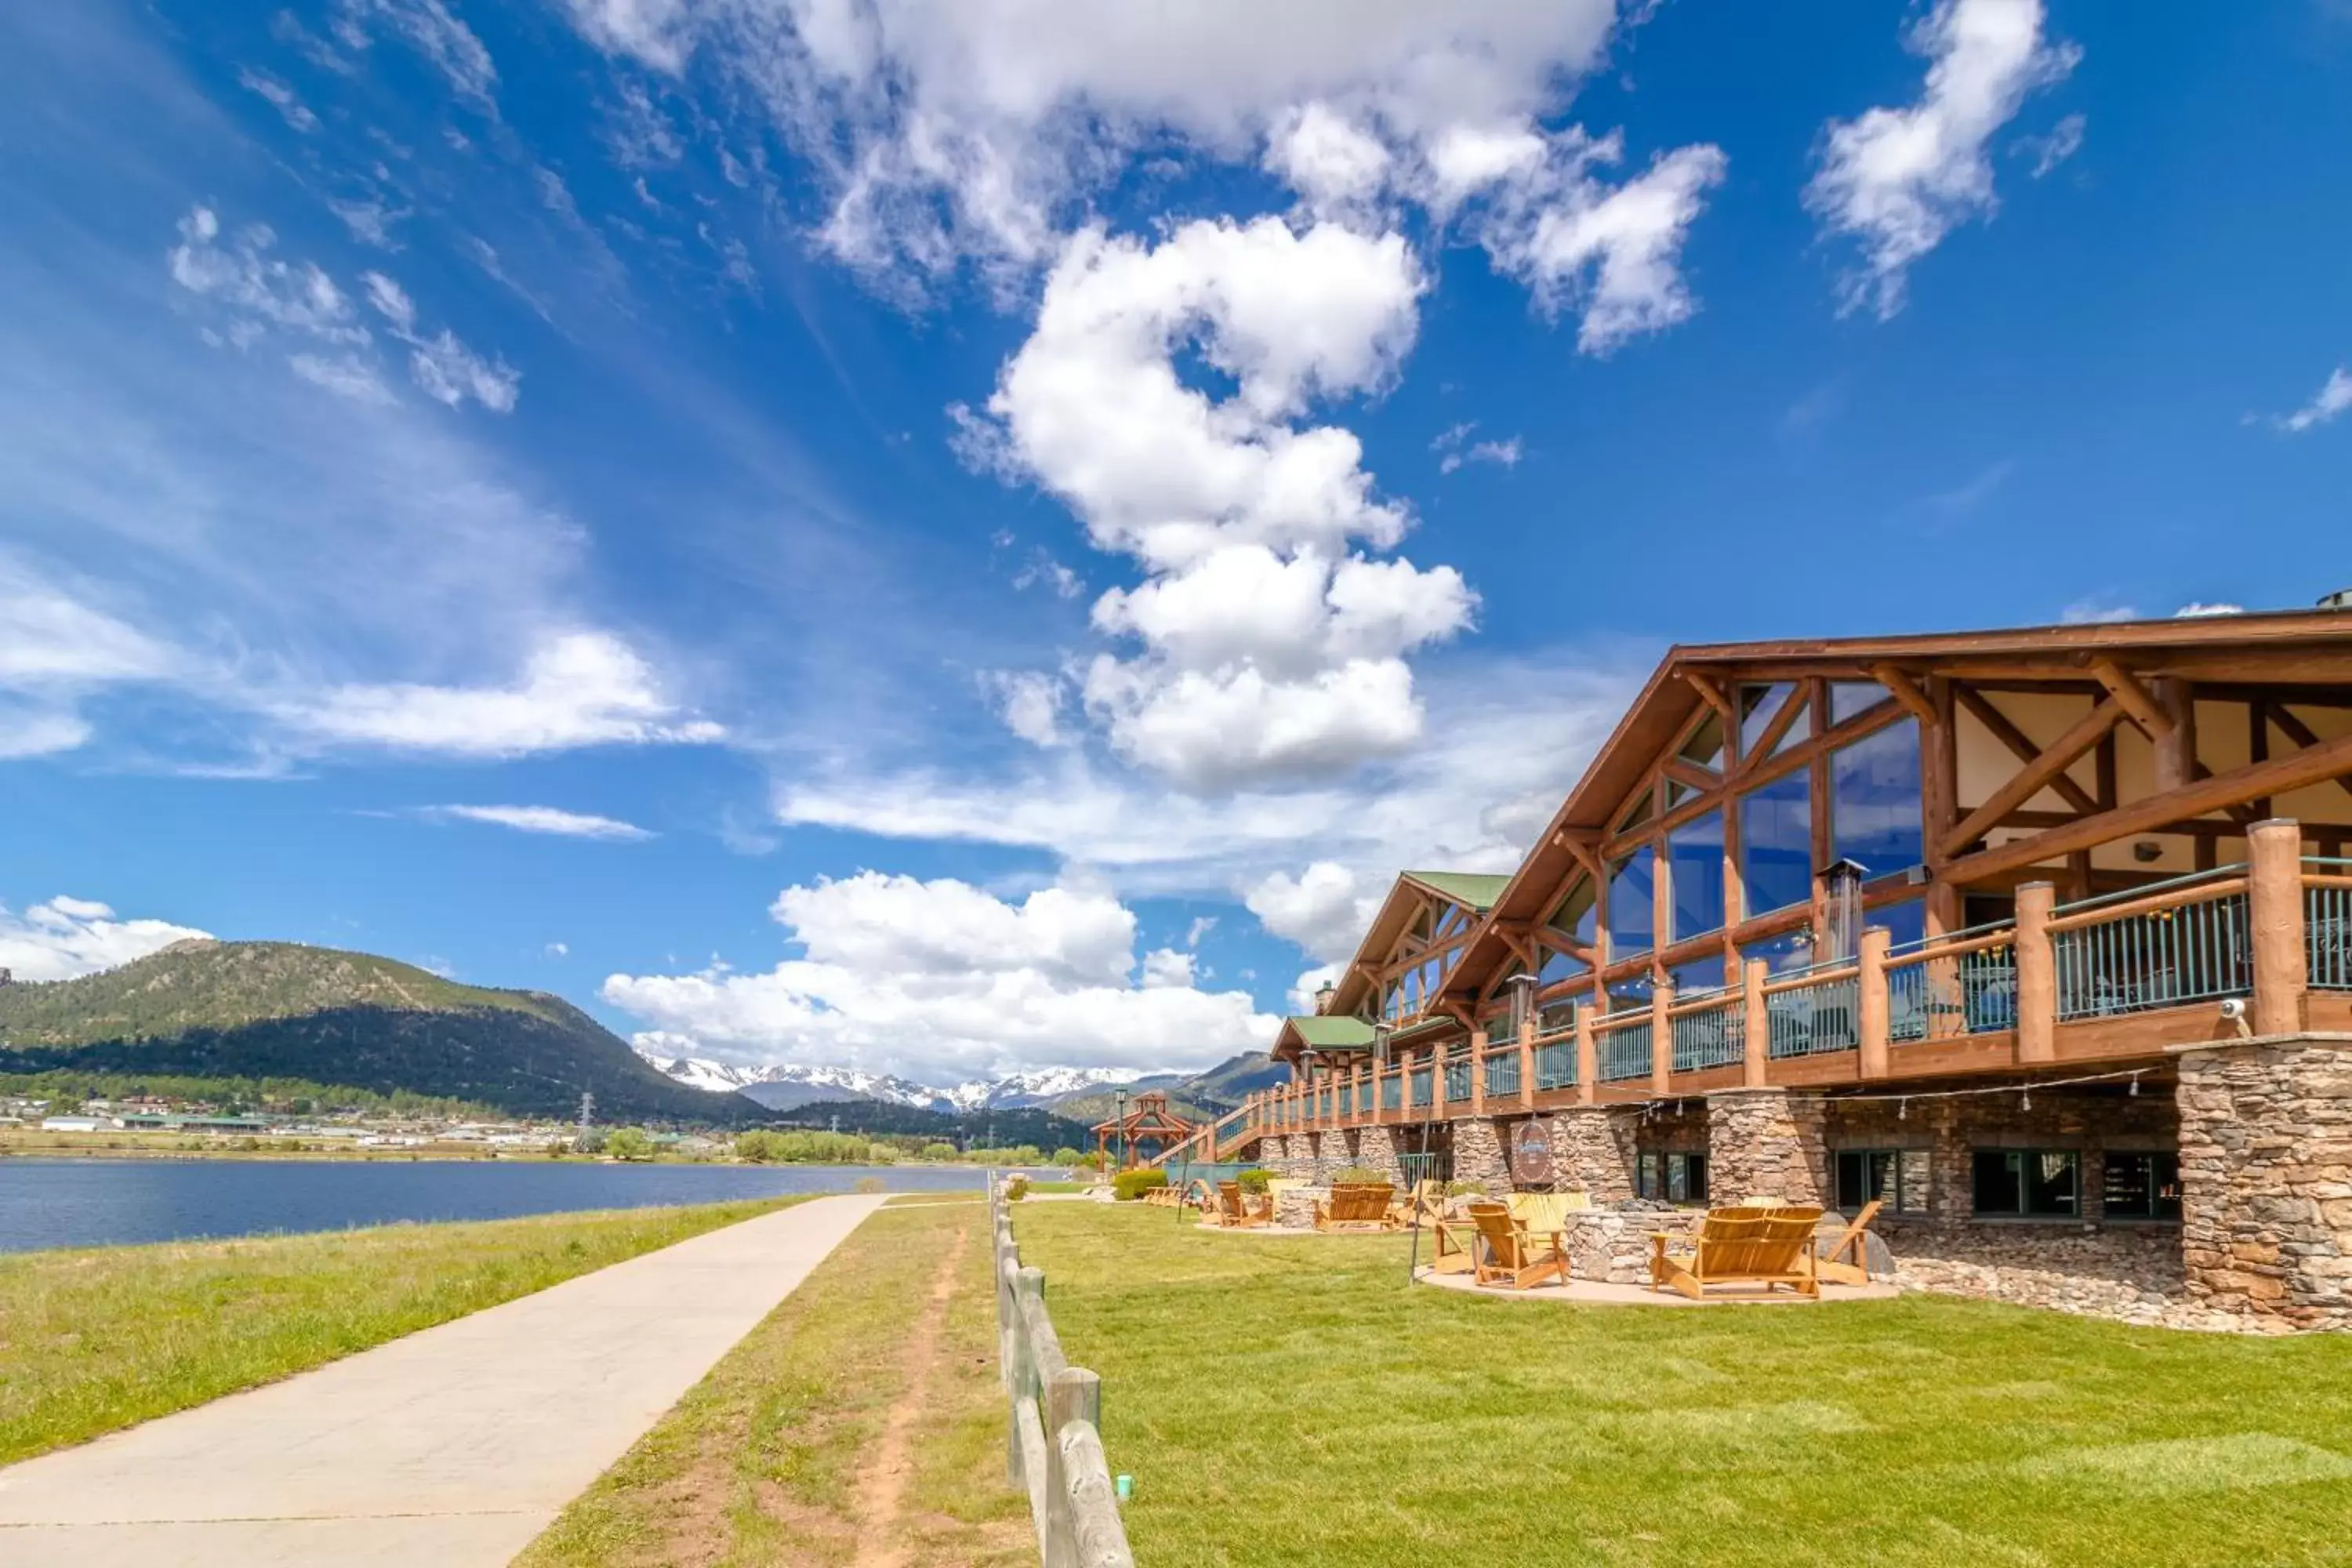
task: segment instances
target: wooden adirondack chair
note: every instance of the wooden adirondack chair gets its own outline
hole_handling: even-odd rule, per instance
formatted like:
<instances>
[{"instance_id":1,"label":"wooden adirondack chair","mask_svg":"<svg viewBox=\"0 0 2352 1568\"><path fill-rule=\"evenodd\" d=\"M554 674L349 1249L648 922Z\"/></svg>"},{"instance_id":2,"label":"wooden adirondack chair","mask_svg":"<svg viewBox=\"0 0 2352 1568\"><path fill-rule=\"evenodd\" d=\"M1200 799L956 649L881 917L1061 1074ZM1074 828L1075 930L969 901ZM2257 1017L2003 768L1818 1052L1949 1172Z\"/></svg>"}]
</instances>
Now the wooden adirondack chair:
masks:
<instances>
[{"instance_id":1,"label":"wooden adirondack chair","mask_svg":"<svg viewBox=\"0 0 2352 1568\"><path fill-rule=\"evenodd\" d=\"M1885 1205L1882 1198L1869 1201L1816 1259L1812 1267L1818 1279L1833 1282L1858 1285L1869 1284L1867 1259L1867 1228Z\"/></svg>"},{"instance_id":2,"label":"wooden adirondack chair","mask_svg":"<svg viewBox=\"0 0 2352 1568\"><path fill-rule=\"evenodd\" d=\"M1709 1211L1685 1254L1668 1250L1678 1238L1665 1232L1652 1232L1651 1272L1654 1288L1670 1289L1692 1300L1704 1300L1709 1285L1761 1285L1768 1295L1775 1286L1786 1284L1804 1297L1818 1299L1820 1286L1814 1270L1813 1233L1822 1212L1819 1206L1797 1207L1744 1207Z\"/></svg>"},{"instance_id":3,"label":"wooden adirondack chair","mask_svg":"<svg viewBox=\"0 0 2352 1568\"><path fill-rule=\"evenodd\" d=\"M1406 1197L1391 1200L1389 1215L1391 1228L1405 1228L1418 1222L1423 1225L1432 1225L1443 1215L1444 1199L1440 1184L1433 1179L1424 1178L1415 1183Z\"/></svg>"},{"instance_id":4,"label":"wooden adirondack chair","mask_svg":"<svg viewBox=\"0 0 2352 1568\"><path fill-rule=\"evenodd\" d=\"M1475 1282L1483 1285L1503 1283L1515 1289L1524 1289L1547 1279L1564 1285L1568 1281L1567 1262L1559 1232L1537 1233L1514 1217L1504 1204L1481 1203L1469 1205L1468 1214L1483 1252L1474 1262Z\"/></svg>"},{"instance_id":5,"label":"wooden adirondack chair","mask_svg":"<svg viewBox=\"0 0 2352 1568\"><path fill-rule=\"evenodd\" d=\"M1314 1223L1316 1229L1328 1232L1340 1230L1385 1230L1391 1228L1390 1215L1392 1187L1385 1184L1345 1184L1333 1186L1329 1199L1317 1202L1314 1206Z\"/></svg>"},{"instance_id":6,"label":"wooden adirondack chair","mask_svg":"<svg viewBox=\"0 0 2352 1568\"><path fill-rule=\"evenodd\" d=\"M1474 1271L1477 1257L1477 1228L1466 1216L1447 1215L1441 1209L1432 1213L1423 1222L1433 1237L1433 1251L1429 1267L1433 1273L1449 1274Z\"/></svg>"},{"instance_id":7,"label":"wooden adirondack chair","mask_svg":"<svg viewBox=\"0 0 2352 1568\"><path fill-rule=\"evenodd\" d=\"M1217 1218L1222 1227L1243 1228L1263 1226L1270 1223L1268 1215L1245 1199L1237 1182L1219 1183Z\"/></svg>"}]
</instances>

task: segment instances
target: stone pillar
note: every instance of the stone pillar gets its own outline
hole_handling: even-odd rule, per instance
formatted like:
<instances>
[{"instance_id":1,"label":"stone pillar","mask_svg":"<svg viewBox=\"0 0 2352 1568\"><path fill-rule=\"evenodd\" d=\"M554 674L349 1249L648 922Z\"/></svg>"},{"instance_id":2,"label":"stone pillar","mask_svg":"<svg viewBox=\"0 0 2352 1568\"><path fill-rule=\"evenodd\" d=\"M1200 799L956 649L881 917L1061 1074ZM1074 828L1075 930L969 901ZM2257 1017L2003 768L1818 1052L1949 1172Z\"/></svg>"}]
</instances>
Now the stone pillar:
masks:
<instances>
[{"instance_id":1,"label":"stone pillar","mask_svg":"<svg viewBox=\"0 0 2352 1568\"><path fill-rule=\"evenodd\" d=\"M1356 1163L1381 1172L1384 1179L1402 1189L1404 1171L1397 1155L1393 1130L1386 1125L1363 1128L1359 1133L1355 1157Z\"/></svg>"},{"instance_id":2,"label":"stone pillar","mask_svg":"<svg viewBox=\"0 0 2352 1568\"><path fill-rule=\"evenodd\" d=\"M1561 1110L1549 1117L1548 1129L1554 1165L1554 1185L1560 1190L1584 1190L1596 1205L1629 1202L1634 1195L1633 1176L1638 1111L1612 1107L1579 1106Z\"/></svg>"},{"instance_id":3,"label":"stone pillar","mask_svg":"<svg viewBox=\"0 0 2352 1568\"><path fill-rule=\"evenodd\" d=\"M1719 1206L1738 1204L1751 1197L1763 1197L1791 1205L1829 1205L1834 1200L1824 1136L1826 1109L1819 1097L1790 1094L1780 1089L1743 1089L1720 1091L1708 1097L1709 1150L1708 1184L1712 1203Z\"/></svg>"},{"instance_id":4,"label":"stone pillar","mask_svg":"<svg viewBox=\"0 0 2352 1568\"><path fill-rule=\"evenodd\" d=\"M1491 1117L1472 1117L1453 1121L1453 1173L1457 1180L1479 1182L1490 1195L1501 1196L1513 1190L1500 1127Z\"/></svg>"},{"instance_id":5,"label":"stone pillar","mask_svg":"<svg viewBox=\"0 0 2352 1568\"><path fill-rule=\"evenodd\" d=\"M2187 1293L2195 1300L2276 1329L2352 1329L2352 1039L2296 1036L2195 1048L2179 1055L2178 1099L2183 1194L2182 1242Z\"/></svg>"}]
</instances>

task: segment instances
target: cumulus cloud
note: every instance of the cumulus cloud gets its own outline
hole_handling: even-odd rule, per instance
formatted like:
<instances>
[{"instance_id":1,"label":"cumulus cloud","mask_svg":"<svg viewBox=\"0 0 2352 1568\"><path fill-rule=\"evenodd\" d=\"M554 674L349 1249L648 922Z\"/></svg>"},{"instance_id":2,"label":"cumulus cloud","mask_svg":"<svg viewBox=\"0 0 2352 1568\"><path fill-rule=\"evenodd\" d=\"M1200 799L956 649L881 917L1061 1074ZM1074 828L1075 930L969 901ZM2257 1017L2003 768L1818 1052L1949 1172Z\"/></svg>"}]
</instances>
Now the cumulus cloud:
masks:
<instances>
[{"instance_id":1,"label":"cumulus cloud","mask_svg":"<svg viewBox=\"0 0 2352 1568\"><path fill-rule=\"evenodd\" d=\"M1908 269L1960 223L1992 213L1997 205L1987 144L2018 112L2029 94L2064 79L2081 58L2078 47L2046 41L2042 0L1940 0L1906 39L1907 46L1931 61L1921 99L1906 108L1873 107L1856 120L1827 123L1818 171L1805 191L1805 202L1829 232L1853 237L1861 246L1862 262L1841 284L1844 309L1872 308L1884 320L1902 309Z\"/></svg>"},{"instance_id":2,"label":"cumulus cloud","mask_svg":"<svg viewBox=\"0 0 2352 1568\"><path fill-rule=\"evenodd\" d=\"M784 889L770 911L802 953L760 973L713 968L688 975L609 976L601 994L689 1054L732 1061L856 1065L925 1079L972 1077L1072 1063L1172 1068L1204 1067L1268 1038L1272 1026L1244 992L1207 993L1193 986L1190 954L1160 949L1137 960L1135 915L1109 894L1076 886L1039 889L1015 903L952 879L930 881L872 872Z\"/></svg>"},{"instance_id":3,"label":"cumulus cloud","mask_svg":"<svg viewBox=\"0 0 2352 1568\"><path fill-rule=\"evenodd\" d=\"M1277 870L1246 891L1244 903L1269 932L1291 942L1325 963L1342 962L1351 956L1389 889L1388 880L1373 880L1333 861L1317 861L1297 876Z\"/></svg>"},{"instance_id":4,"label":"cumulus cloud","mask_svg":"<svg viewBox=\"0 0 2352 1568\"><path fill-rule=\"evenodd\" d=\"M154 919L121 919L105 903L61 896L28 907L20 916L0 905L0 963L19 982L46 982L68 979L119 966L179 941L208 938L207 932Z\"/></svg>"},{"instance_id":5,"label":"cumulus cloud","mask_svg":"<svg viewBox=\"0 0 2352 1568\"><path fill-rule=\"evenodd\" d=\"M622 819L542 805L446 805L421 808L418 815L436 820L480 823L499 826L527 833L593 839L633 841L652 838L654 833Z\"/></svg>"},{"instance_id":6,"label":"cumulus cloud","mask_svg":"<svg viewBox=\"0 0 2352 1568\"><path fill-rule=\"evenodd\" d=\"M345 684L280 703L276 716L308 741L467 756L511 756L597 745L708 742L723 737L721 726L687 713L662 691L651 668L626 643L608 633L577 632L552 637L530 654L518 680L508 686L462 687L419 684Z\"/></svg>"},{"instance_id":7,"label":"cumulus cloud","mask_svg":"<svg viewBox=\"0 0 2352 1568\"><path fill-rule=\"evenodd\" d=\"M1058 678L1041 671L992 672L984 682L998 703L1002 720L1013 734L1034 745L1047 749L1068 743L1060 723L1065 688Z\"/></svg>"}]
</instances>

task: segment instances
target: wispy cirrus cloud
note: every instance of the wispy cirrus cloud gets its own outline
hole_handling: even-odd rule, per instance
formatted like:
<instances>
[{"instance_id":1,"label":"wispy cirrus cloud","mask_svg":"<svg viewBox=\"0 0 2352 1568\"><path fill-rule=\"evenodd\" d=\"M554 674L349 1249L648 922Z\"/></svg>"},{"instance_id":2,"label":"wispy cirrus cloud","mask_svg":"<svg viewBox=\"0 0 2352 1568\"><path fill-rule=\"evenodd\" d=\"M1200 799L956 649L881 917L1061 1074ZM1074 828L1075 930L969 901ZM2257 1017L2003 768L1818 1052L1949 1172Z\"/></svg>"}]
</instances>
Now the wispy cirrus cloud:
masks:
<instances>
[{"instance_id":1,"label":"wispy cirrus cloud","mask_svg":"<svg viewBox=\"0 0 2352 1568\"><path fill-rule=\"evenodd\" d=\"M415 814L430 821L474 823L496 826L530 834L606 841L640 841L656 837L652 831L618 818L544 805L442 805L418 808Z\"/></svg>"}]
</instances>

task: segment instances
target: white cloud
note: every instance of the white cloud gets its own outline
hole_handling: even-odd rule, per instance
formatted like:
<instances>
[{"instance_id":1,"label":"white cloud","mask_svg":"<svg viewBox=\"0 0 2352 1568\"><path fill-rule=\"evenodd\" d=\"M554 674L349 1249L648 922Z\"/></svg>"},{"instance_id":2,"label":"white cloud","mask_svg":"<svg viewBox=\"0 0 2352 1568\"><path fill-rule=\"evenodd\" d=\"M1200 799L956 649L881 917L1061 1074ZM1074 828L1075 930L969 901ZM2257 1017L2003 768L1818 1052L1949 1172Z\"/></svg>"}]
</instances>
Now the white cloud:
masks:
<instances>
[{"instance_id":1,"label":"white cloud","mask_svg":"<svg viewBox=\"0 0 2352 1568\"><path fill-rule=\"evenodd\" d=\"M1059 678L1041 671L993 672L985 681L997 701L1003 722L1013 734L1034 745L1045 749L1067 744L1069 738L1063 731L1059 721L1065 689Z\"/></svg>"},{"instance_id":2,"label":"white cloud","mask_svg":"<svg viewBox=\"0 0 2352 1568\"><path fill-rule=\"evenodd\" d=\"M416 326L416 309L412 300L396 282L381 272L370 271L362 275L371 304L390 322L394 334L411 348L410 369L416 384L429 395L454 409L468 397L497 413L511 413L518 399L520 374L501 360L484 361L446 329L429 336L420 334Z\"/></svg>"},{"instance_id":3,"label":"white cloud","mask_svg":"<svg viewBox=\"0 0 2352 1568\"><path fill-rule=\"evenodd\" d=\"M285 724L311 741L471 756L509 756L597 745L708 742L724 735L719 725L685 714L659 688L650 668L626 643L606 633L576 632L552 637L531 653L517 683L502 687L456 687L416 684L351 684L332 687L279 704L275 712Z\"/></svg>"},{"instance_id":4,"label":"white cloud","mask_svg":"<svg viewBox=\"0 0 2352 1568\"><path fill-rule=\"evenodd\" d=\"M570 950L567 943L559 941L548 942L543 950L546 956L552 958L569 957Z\"/></svg>"},{"instance_id":5,"label":"white cloud","mask_svg":"<svg viewBox=\"0 0 2352 1568\"><path fill-rule=\"evenodd\" d=\"M1304 197L1312 211L1324 216L1344 216L1360 210L1379 197L1390 178L1394 158L1381 140L1323 102L1316 101L1287 110L1278 118L1268 137L1265 166Z\"/></svg>"},{"instance_id":6,"label":"white cloud","mask_svg":"<svg viewBox=\"0 0 2352 1568\"><path fill-rule=\"evenodd\" d=\"M1440 474L1451 475L1467 464L1484 462L1508 468L1515 468L1524 456L1522 440L1519 437L1468 442L1467 438L1476 427L1475 421L1457 424L1439 435L1432 443L1432 450L1441 453Z\"/></svg>"},{"instance_id":7,"label":"white cloud","mask_svg":"<svg viewBox=\"0 0 2352 1568\"><path fill-rule=\"evenodd\" d=\"M276 108L289 127L300 132L309 133L319 130L320 122L316 114L305 106L290 86L267 72L247 68L240 69L238 80L242 86L264 99Z\"/></svg>"},{"instance_id":8,"label":"white cloud","mask_svg":"<svg viewBox=\"0 0 2352 1568\"><path fill-rule=\"evenodd\" d=\"M611 975L601 991L606 1001L648 1021L659 1035L691 1043L680 1052L730 1061L851 1065L935 1080L1059 1065L1119 1065L1142 1068L1205 1067L1236 1051L1264 1045L1273 1026L1243 992L1204 993L1192 984L1191 954L1158 949L1137 963L1134 914L1108 894L1066 885L1035 890L1015 904L954 879L929 881L872 872L785 889L771 911L803 953L764 973L706 972L671 976Z\"/></svg>"},{"instance_id":9,"label":"white cloud","mask_svg":"<svg viewBox=\"0 0 2352 1568\"><path fill-rule=\"evenodd\" d=\"M2105 624L2127 622L2141 618L2137 608L2126 604L2113 604L2099 595L2069 603L2061 612L2061 623L2070 625Z\"/></svg>"},{"instance_id":10,"label":"white cloud","mask_svg":"<svg viewBox=\"0 0 2352 1568\"><path fill-rule=\"evenodd\" d=\"M383 405L392 403L394 395L383 383L370 363L355 355L323 356L306 353L289 355L288 365L298 377L357 403Z\"/></svg>"},{"instance_id":11,"label":"white cloud","mask_svg":"<svg viewBox=\"0 0 2352 1568\"><path fill-rule=\"evenodd\" d=\"M2192 601L2182 605L2174 612L2176 618L2201 618L2242 615L2246 613L2243 605L2231 603Z\"/></svg>"},{"instance_id":12,"label":"white cloud","mask_svg":"<svg viewBox=\"0 0 2352 1568\"><path fill-rule=\"evenodd\" d=\"M230 313L226 339L242 348L268 329L278 329L345 345L365 345L371 335L357 321L350 300L324 271L312 263L289 263L272 255L276 235L265 226L249 226L224 243L217 215L198 205L180 222L181 243L169 252L168 264L173 281L191 294L217 302Z\"/></svg>"},{"instance_id":13,"label":"white cloud","mask_svg":"<svg viewBox=\"0 0 2352 1568\"><path fill-rule=\"evenodd\" d=\"M656 837L650 831L623 820L543 805L446 805L421 808L418 815L433 819L471 822L500 826L526 833L604 840L639 841Z\"/></svg>"},{"instance_id":14,"label":"white cloud","mask_svg":"<svg viewBox=\"0 0 2352 1568\"><path fill-rule=\"evenodd\" d=\"M1310 1016L1318 1011L1318 993L1325 984L1336 984L1346 965L1344 960L1317 965L1301 973L1293 983L1286 1000L1294 1014Z\"/></svg>"},{"instance_id":15,"label":"white cloud","mask_svg":"<svg viewBox=\"0 0 2352 1568\"><path fill-rule=\"evenodd\" d=\"M1200 943L1219 923L1219 918L1215 916L1200 916L1193 919L1188 928L1185 939L1186 948L1197 949Z\"/></svg>"},{"instance_id":16,"label":"white cloud","mask_svg":"<svg viewBox=\"0 0 2352 1568\"><path fill-rule=\"evenodd\" d=\"M2331 421L2352 407L2352 369L2339 366L2335 368L2310 403L2291 414L2280 417L2275 422L2279 427L2290 433L2301 433Z\"/></svg>"},{"instance_id":17,"label":"white cloud","mask_svg":"<svg viewBox=\"0 0 2352 1568\"><path fill-rule=\"evenodd\" d=\"M19 916L0 906L0 967L9 970L16 982L47 982L67 979L119 966L179 941L207 938L205 931L153 919L121 920L104 903L59 896L30 906Z\"/></svg>"},{"instance_id":18,"label":"white cloud","mask_svg":"<svg viewBox=\"0 0 2352 1568\"><path fill-rule=\"evenodd\" d=\"M85 601L86 589L59 584L22 559L0 551L0 761L75 751L89 740L92 728L78 712L80 700L94 690L121 682L171 682L186 673L184 657L126 621Z\"/></svg>"},{"instance_id":19,"label":"white cloud","mask_svg":"<svg viewBox=\"0 0 2352 1568\"><path fill-rule=\"evenodd\" d=\"M2034 180L2044 178L2080 150L2085 135L2086 117L2079 112L2063 117L2046 135L2020 137L2012 148L2017 153L2032 156L2033 163L2030 174Z\"/></svg>"},{"instance_id":20,"label":"white cloud","mask_svg":"<svg viewBox=\"0 0 2352 1568\"><path fill-rule=\"evenodd\" d=\"M382 249L398 249L392 233L392 225L409 215L405 210L394 211L380 201L354 201L329 200L329 208L344 225L353 239Z\"/></svg>"},{"instance_id":21,"label":"white cloud","mask_svg":"<svg viewBox=\"0 0 2352 1568\"><path fill-rule=\"evenodd\" d=\"M1058 598L1073 599L1084 591L1085 584L1076 571L1057 560L1042 547L1034 547L1028 560L1012 580L1016 591L1041 585L1048 587Z\"/></svg>"},{"instance_id":22,"label":"white cloud","mask_svg":"<svg viewBox=\"0 0 2352 1568\"><path fill-rule=\"evenodd\" d=\"M1828 122L1820 167L1805 193L1806 204L1830 232L1853 236L1863 247L1862 264L1842 284L1844 309L1873 308L1883 320L1902 309L1908 268L1961 223L1996 209L1992 168L1985 152L1990 138L2016 115L2029 93L2063 79L2081 57L2077 47L2045 42L2042 0L1940 0L1906 39L1909 47L1932 60L1921 99L1909 108L1873 108L1853 121Z\"/></svg>"},{"instance_id":23,"label":"white cloud","mask_svg":"<svg viewBox=\"0 0 2352 1568\"><path fill-rule=\"evenodd\" d=\"M1317 861L1297 876L1275 871L1244 893L1244 904L1269 932L1289 941L1325 963L1341 963L1352 955L1390 887L1390 882L1361 876L1337 862Z\"/></svg>"},{"instance_id":24,"label":"white cloud","mask_svg":"<svg viewBox=\"0 0 2352 1568\"><path fill-rule=\"evenodd\" d=\"M407 43L439 70L456 91L487 110L493 107L497 73L492 58L478 37L440 0L340 0L335 33L341 42L354 50L364 50L371 43L370 26L383 30Z\"/></svg>"}]
</instances>

